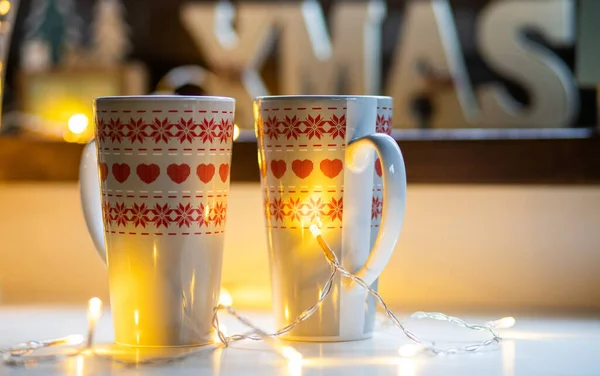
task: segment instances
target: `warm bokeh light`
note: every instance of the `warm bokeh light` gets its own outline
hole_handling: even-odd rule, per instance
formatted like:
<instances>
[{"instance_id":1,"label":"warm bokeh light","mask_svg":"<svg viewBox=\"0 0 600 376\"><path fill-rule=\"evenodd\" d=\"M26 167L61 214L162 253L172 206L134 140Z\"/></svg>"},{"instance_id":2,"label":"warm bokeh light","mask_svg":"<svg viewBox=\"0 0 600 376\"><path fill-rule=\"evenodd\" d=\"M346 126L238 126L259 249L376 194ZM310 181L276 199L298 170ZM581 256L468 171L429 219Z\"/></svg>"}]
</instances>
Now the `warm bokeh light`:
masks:
<instances>
[{"instance_id":1,"label":"warm bokeh light","mask_svg":"<svg viewBox=\"0 0 600 376\"><path fill-rule=\"evenodd\" d=\"M231 306L233 304L233 300L231 295L229 291L225 288L221 288L219 298L219 305L227 306Z\"/></svg>"},{"instance_id":2,"label":"warm bokeh light","mask_svg":"<svg viewBox=\"0 0 600 376\"><path fill-rule=\"evenodd\" d=\"M515 325L516 321L514 317L504 317L504 318L491 322L490 325L492 328L499 329L507 329L512 327Z\"/></svg>"},{"instance_id":3,"label":"warm bokeh light","mask_svg":"<svg viewBox=\"0 0 600 376\"><path fill-rule=\"evenodd\" d=\"M88 311L88 316L90 320L92 320L96 321L101 317L102 313L102 302L99 298L95 297L94 297L89 300Z\"/></svg>"},{"instance_id":4,"label":"warm bokeh light","mask_svg":"<svg viewBox=\"0 0 600 376\"><path fill-rule=\"evenodd\" d=\"M400 347L398 352L400 356L404 358L408 358L413 357L425 350L425 346L420 344L412 343L414 344L410 344L404 345Z\"/></svg>"},{"instance_id":5,"label":"warm bokeh light","mask_svg":"<svg viewBox=\"0 0 600 376\"><path fill-rule=\"evenodd\" d=\"M9 1L7 0L0 0L0 15L4 16L5 15L10 11L11 7L11 5Z\"/></svg>"},{"instance_id":6,"label":"warm bokeh light","mask_svg":"<svg viewBox=\"0 0 600 376\"><path fill-rule=\"evenodd\" d=\"M82 335L71 335L67 337L66 338L66 344L69 345L78 345L82 343L83 341L84 340Z\"/></svg>"},{"instance_id":7,"label":"warm bokeh light","mask_svg":"<svg viewBox=\"0 0 600 376\"><path fill-rule=\"evenodd\" d=\"M82 376L84 373L84 358L82 355L78 355L76 359L76 375L78 376Z\"/></svg>"},{"instance_id":8,"label":"warm bokeh light","mask_svg":"<svg viewBox=\"0 0 600 376\"><path fill-rule=\"evenodd\" d=\"M74 115L73 115L69 118L68 123L68 128L72 133L77 134L77 135L82 133L87 129L89 122L89 120L87 116L83 114L79 113Z\"/></svg>"},{"instance_id":9,"label":"warm bokeh light","mask_svg":"<svg viewBox=\"0 0 600 376\"><path fill-rule=\"evenodd\" d=\"M77 135L72 132L68 130L67 130L63 132L63 137L64 141L71 143L75 143L79 141L79 139L78 135Z\"/></svg>"},{"instance_id":10,"label":"warm bokeh light","mask_svg":"<svg viewBox=\"0 0 600 376\"><path fill-rule=\"evenodd\" d=\"M282 346L281 351L282 355L290 362L296 363L297 364L301 363L303 358L301 354L296 350L293 348L289 346Z\"/></svg>"},{"instance_id":11,"label":"warm bokeh light","mask_svg":"<svg viewBox=\"0 0 600 376\"><path fill-rule=\"evenodd\" d=\"M240 134L240 129L238 125L236 124L234 124L233 129L233 141L235 141L239 138Z\"/></svg>"}]
</instances>

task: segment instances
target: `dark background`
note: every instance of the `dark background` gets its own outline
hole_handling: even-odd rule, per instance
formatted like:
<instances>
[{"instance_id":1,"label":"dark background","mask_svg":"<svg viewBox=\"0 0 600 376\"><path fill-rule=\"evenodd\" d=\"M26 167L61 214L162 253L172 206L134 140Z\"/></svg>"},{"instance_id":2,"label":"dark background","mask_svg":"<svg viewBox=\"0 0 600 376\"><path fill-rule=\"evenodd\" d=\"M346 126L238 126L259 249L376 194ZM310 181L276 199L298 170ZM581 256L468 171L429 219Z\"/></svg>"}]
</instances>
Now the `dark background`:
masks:
<instances>
[{"instance_id":1,"label":"dark background","mask_svg":"<svg viewBox=\"0 0 600 376\"><path fill-rule=\"evenodd\" d=\"M180 6L187 1L179 0L122 0L127 12L125 16L130 28L130 35L132 47L130 58L141 61L146 64L150 74L150 88L154 88L159 79L172 68L182 65L197 64L205 66L203 57L182 25L179 19ZM475 43L475 27L478 14L491 0L450 0L469 75L474 86L491 81L503 81L515 98L524 104L528 103L529 98L526 90L518 84L506 80L498 75L486 65L477 51ZM20 109L16 89L16 69L18 69L21 41L25 33L24 20L29 12L31 0L22 0L20 6L9 56L4 101L4 111ZM392 56L397 48L397 39L403 23L403 10L407 2L406 0L387 1L388 12L383 25L383 54L382 65L383 77L386 77ZM591 126L597 124L596 89L580 89L580 115L572 126ZM84 28L81 32L84 44L90 44L90 26L95 0L75 0L77 11L83 21ZM262 66L262 75L266 85L273 94L279 94L276 80L277 64L274 55ZM552 48L572 69L575 65L575 46L561 49ZM536 30L526 30L526 36L551 48ZM326 14L330 13L331 5L335 2L330 0L320 1ZM182 93L196 94L201 93L198 88L183 88ZM522 0L526 1L547 1L545 0ZM278 50L276 45L272 51Z\"/></svg>"}]
</instances>

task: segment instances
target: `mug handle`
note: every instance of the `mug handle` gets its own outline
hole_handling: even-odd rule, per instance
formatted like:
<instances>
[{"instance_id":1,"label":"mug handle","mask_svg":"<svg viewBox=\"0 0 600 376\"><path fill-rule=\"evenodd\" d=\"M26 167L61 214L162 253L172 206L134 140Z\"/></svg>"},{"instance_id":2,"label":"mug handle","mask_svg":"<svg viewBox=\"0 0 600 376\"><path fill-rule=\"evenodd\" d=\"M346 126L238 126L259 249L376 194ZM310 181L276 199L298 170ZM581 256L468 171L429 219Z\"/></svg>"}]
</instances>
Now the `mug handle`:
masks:
<instances>
[{"instance_id":1,"label":"mug handle","mask_svg":"<svg viewBox=\"0 0 600 376\"><path fill-rule=\"evenodd\" d=\"M80 193L81 202L84 216L87 227L99 256L106 266L107 261L106 256L106 251L102 213L102 206L101 202L99 173L97 159L97 149L95 140L93 140L85 146L81 159L79 171Z\"/></svg>"},{"instance_id":2,"label":"mug handle","mask_svg":"<svg viewBox=\"0 0 600 376\"><path fill-rule=\"evenodd\" d=\"M361 170L366 167L366 163L372 161L370 157L371 148L375 149L382 165L383 193L382 221L373 247L365 264L355 275L370 285L375 282L387 264L395 248L396 243L400 234L404 217L406 202L406 172L403 157L396 141L388 135L379 133L362 137L350 142L348 148L348 168Z\"/></svg>"}]
</instances>

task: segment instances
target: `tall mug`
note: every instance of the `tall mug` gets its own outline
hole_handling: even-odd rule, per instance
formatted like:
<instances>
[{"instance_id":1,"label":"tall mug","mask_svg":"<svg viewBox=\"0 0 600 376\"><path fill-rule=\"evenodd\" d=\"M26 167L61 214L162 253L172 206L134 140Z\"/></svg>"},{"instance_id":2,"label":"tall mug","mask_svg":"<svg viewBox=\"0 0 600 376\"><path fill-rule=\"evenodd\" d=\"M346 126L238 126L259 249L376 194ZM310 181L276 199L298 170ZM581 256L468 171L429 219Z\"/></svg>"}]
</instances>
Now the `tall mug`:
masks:
<instances>
[{"instance_id":1,"label":"tall mug","mask_svg":"<svg viewBox=\"0 0 600 376\"><path fill-rule=\"evenodd\" d=\"M330 274L330 270L323 253L309 229L312 224L317 225L345 267L373 287L393 252L403 221L406 196L406 175L401 153L396 141L386 134L384 120L389 123L392 98L386 97L356 96L283 96L258 98L255 102L255 125L258 141L259 157L270 258L274 311L278 328L288 324L304 310L316 302ZM329 297L311 318L295 327L285 338L292 340L317 341L342 341L369 338L373 331L376 307L364 290L355 284L338 276ZM372 227L377 235L371 240Z\"/></svg>"},{"instance_id":2,"label":"tall mug","mask_svg":"<svg viewBox=\"0 0 600 376\"><path fill-rule=\"evenodd\" d=\"M213 309L218 303L232 146L234 99L219 97L142 96L138 97L107 97L95 99L96 140L86 147L81 164L80 175L82 204L87 225L100 256L108 268L111 306L116 344L137 346L186 346L207 343L211 339Z\"/></svg>"}]
</instances>

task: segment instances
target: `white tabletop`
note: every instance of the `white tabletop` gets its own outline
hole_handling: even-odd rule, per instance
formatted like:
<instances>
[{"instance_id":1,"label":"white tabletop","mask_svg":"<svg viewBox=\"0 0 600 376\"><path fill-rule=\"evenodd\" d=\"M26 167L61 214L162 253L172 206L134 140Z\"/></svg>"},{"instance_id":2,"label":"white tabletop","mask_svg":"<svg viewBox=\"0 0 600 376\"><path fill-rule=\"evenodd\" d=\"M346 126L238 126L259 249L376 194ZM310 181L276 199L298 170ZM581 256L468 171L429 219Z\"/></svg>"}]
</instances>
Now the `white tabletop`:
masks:
<instances>
[{"instance_id":1,"label":"white tabletop","mask_svg":"<svg viewBox=\"0 0 600 376\"><path fill-rule=\"evenodd\" d=\"M240 342L227 349L211 347L199 351L186 359L167 364L134 366L94 356L73 357L59 362L26 368L16 368L0 365L0 375L122 375L306 375L395 375L399 376L446 375L600 375L600 319L572 319L518 318L516 326L501 333L505 339L498 348L479 353L436 357L423 355L408 359L399 357L398 348L410 342L393 327L381 327L372 339L354 342L321 344L315 343L289 343L304 355L302 364L290 365L262 342ZM47 339L73 334L86 334L86 309L2 307L0 311L0 348L22 341ZM486 338L482 333L474 333L453 327L448 324L428 321L413 321L406 324L424 339L437 340L440 345L451 345L453 340L475 341ZM96 342L100 350L109 348L112 335L110 315L106 314L99 323ZM273 329L269 313L247 313L247 317L268 331ZM230 333L241 331L242 327L224 314L223 319ZM481 323L498 317L468 317L469 321ZM138 359L158 354L140 353ZM123 359L135 358L135 354L126 354Z\"/></svg>"}]
</instances>

